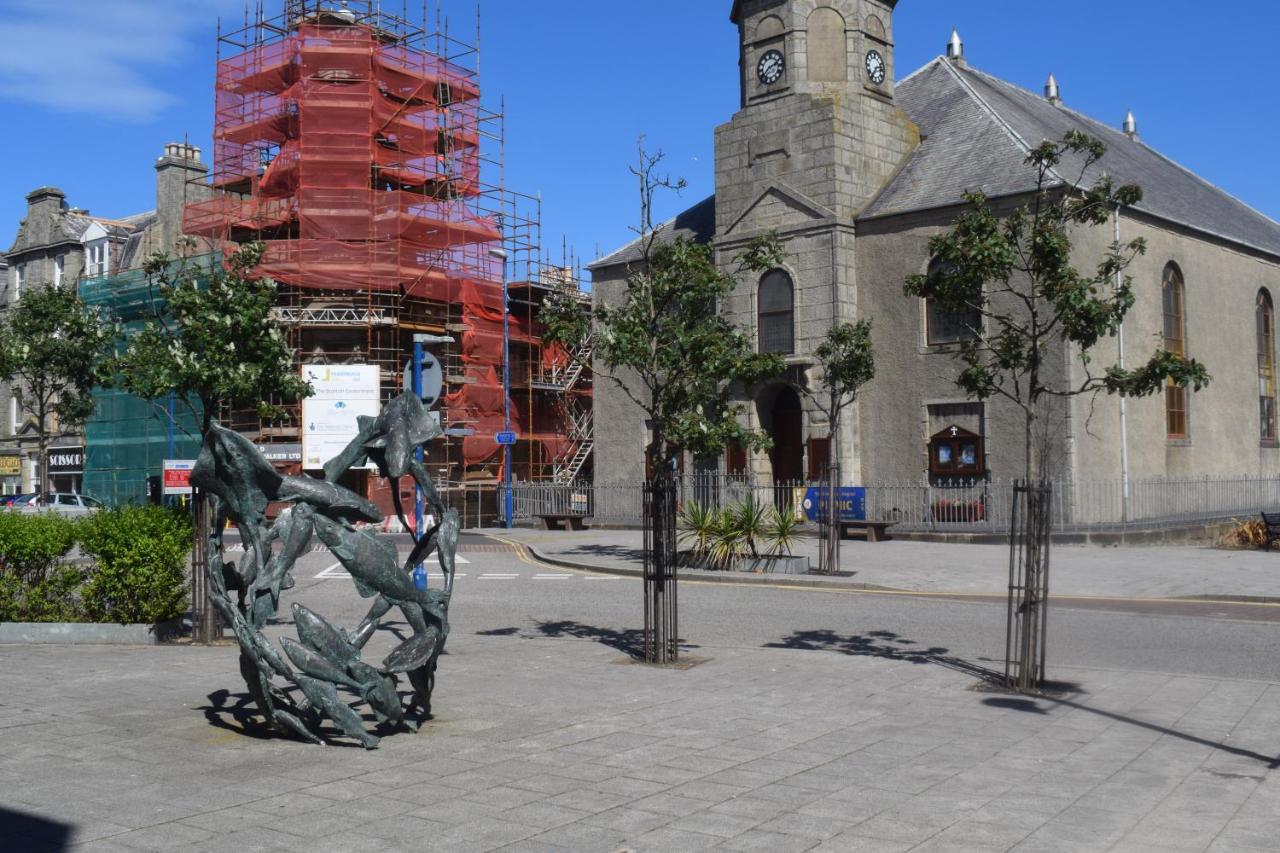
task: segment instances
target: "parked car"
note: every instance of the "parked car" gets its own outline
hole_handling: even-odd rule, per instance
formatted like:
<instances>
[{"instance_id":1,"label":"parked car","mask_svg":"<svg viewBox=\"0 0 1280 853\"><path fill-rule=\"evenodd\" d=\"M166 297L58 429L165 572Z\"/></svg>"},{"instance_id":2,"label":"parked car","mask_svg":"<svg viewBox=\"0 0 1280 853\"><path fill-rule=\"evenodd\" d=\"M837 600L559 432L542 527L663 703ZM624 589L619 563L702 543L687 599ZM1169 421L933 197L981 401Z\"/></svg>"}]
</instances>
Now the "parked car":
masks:
<instances>
[{"instance_id":1,"label":"parked car","mask_svg":"<svg viewBox=\"0 0 1280 853\"><path fill-rule=\"evenodd\" d=\"M34 493L26 493L24 494L7 495L0 498L0 506L7 507L18 507L25 506L38 496Z\"/></svg>"},{"instance_id":2,"label":"parked car","mask_svg":"<svg viewBox=\"0 0 1280 853\"><path fill-rule=\"evenodd\" d=\"M50 511L68 514L86 514L102 507L103 503L97 499L90 496L73 493L47 493L38 500L32 500L17 507L26 512Z\"/></svg>"}]
</instances>

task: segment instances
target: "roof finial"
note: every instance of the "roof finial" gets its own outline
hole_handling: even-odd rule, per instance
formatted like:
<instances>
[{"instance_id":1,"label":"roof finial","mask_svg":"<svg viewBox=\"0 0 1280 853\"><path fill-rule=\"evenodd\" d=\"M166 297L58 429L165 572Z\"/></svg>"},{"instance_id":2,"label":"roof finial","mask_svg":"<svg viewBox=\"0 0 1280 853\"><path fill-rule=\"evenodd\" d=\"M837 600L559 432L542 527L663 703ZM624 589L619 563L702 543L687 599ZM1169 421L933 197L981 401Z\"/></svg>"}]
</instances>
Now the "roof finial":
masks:
<instances>
[{"instance_id":1,"label":"roof finial","mask_svg":"<svg viewBox=\"0 0 1280 853\"><path fill-rule=\"evenodd\" d=\"M1138 124L1133 112L1129 110L1123 124L1123 132L1132 140L1136 141L1139 139Z\"/></svg>"},{"instance_id":2,"label":"roof finial","mask_svg":"<svg viewBox=\"0 0 1280 853\"><path fill-rule=\"evenodd\" d=\"M957 28L953 28L953 31L947 46L947 57L954 62L963 63L964 59L964 45Z\"/></svg>"},{"instance_id":3,"label":"roof finial","mask_svg":"<svg viewBox=\"0 0 1280 853\"><path fill-rule=\"evenodd\" d=\"M1045 97L1049 102L1056 105L1062 103L1060 88L1055 76L1051 73L1049 76L1044 89Z\"/></svg>"}]
</instances>

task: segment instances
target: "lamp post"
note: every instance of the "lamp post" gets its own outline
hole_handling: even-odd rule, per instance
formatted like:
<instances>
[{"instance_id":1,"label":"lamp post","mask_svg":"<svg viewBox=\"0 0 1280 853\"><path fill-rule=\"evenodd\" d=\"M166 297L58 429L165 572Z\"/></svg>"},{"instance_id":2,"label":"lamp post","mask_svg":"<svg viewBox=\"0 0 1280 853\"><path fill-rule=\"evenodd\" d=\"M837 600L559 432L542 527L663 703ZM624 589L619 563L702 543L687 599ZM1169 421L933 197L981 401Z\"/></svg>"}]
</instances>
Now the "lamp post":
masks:
<instances>
[{"instance_id":1,"label":"lamp post","mask_svg":"<svg viewBox=\"0 0 1280 853\"><path fill-rule=\"evenodd\" d=\"M502 262L503 337L504 432L511 433L510 405L510 334L509 321L510 315L507 261L509 256L503 248L494 248L489 251L489 256ZM504 444L503 510L504 526L509 529L513 526L513 497L511 483L512 449L510 444Z\"/></svg>"}]
</instances>

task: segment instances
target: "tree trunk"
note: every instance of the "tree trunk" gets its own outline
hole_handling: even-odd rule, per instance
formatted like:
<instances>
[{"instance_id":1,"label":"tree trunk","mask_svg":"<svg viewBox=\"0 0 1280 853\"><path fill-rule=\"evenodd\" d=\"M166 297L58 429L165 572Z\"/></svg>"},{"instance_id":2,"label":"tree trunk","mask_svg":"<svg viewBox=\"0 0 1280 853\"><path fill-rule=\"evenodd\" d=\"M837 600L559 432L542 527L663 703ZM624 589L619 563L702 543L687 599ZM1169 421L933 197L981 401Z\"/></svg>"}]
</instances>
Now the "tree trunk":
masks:
<instances>
[{"instance_id":1,"label":"tree trunk","mask_svg":"<svg viewBox=\"0 0 1280 853\"><path fill-rule=\"evenodd\" d=\"M831 424L829 435L829 455L827 476L828 484L827 519L826 540L822 545L826 549L825 560L825 568L828 574L837 574L841 571L840 560L840 515L837 500L838 481L840 474L839 413L835 412L830 418Z\"/></svg>"},{"instance_id":2,"label":"tree trunk","mask_svg":"<svg viewBox=\"0 0 1280 853\"><path fill-rule=\"evenodd\" d=\"M653 474L644 485L642 506L644 533L644 658L647 663L662 665L673 663L678 659L678 607L675 557L676 551L675 487L673 473L670 469L665 439L660 431L656 431L647 453Z\"/></svg>"},{"instance_id":3,"label":"tree trunk","mask_svg":"<svg viewBox=\"0 0 1280 853\"><path fill-rule=\"evenodd\" d=\"M193 492L193 552L191 582L191 605L193 642L209 645L221 639L221 626L209 595L208 571L211 522L207 495L200 488Z\"/></svg>"},{"instance_id":4,"label":"tree trunk","mask_svg":"<svg viewBox=\"0 0 1280 853\"><path fill-rule=\"evenodd\" d=\"M38 439L38 451L37 468L38 474L36 488L38 495L35 503L39 504L49 492L48 475L48 451L49 441L42 418Z\"/></svg>"}]
</instances>

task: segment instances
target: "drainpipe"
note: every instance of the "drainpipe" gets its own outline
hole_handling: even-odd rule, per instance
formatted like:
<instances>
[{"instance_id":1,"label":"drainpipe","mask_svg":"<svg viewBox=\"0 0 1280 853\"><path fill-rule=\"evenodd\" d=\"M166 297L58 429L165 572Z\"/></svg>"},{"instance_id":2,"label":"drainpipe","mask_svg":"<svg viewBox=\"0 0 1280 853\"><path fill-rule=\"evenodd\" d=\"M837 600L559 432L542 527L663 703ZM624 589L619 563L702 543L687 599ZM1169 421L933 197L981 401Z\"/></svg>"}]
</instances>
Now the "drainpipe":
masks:
<instances>
[{"instance_id":1,"label":"drainpipe","mask_svg":"<svg viewBox=\"0 0 1280 853\"><path fill-rule=\"evenodd\" d=\"M1120 409L1121 454L1122 470L1122 521L1127 522L1130 517L1130 465L1127 426L1127 396L1122 394L1119 401ZM1118 366L1123 370L1125 366L1124 324L1121 320L1118 331L1118 339L1119 353ZM1117 205L1114 217L1114 232L1115 242L1118 248L1121 240L1120 209ZM1122 279L1121 271L1117 271L1115 277L1115 287L1120 288Z\"/></svg>"}]
</instances>

